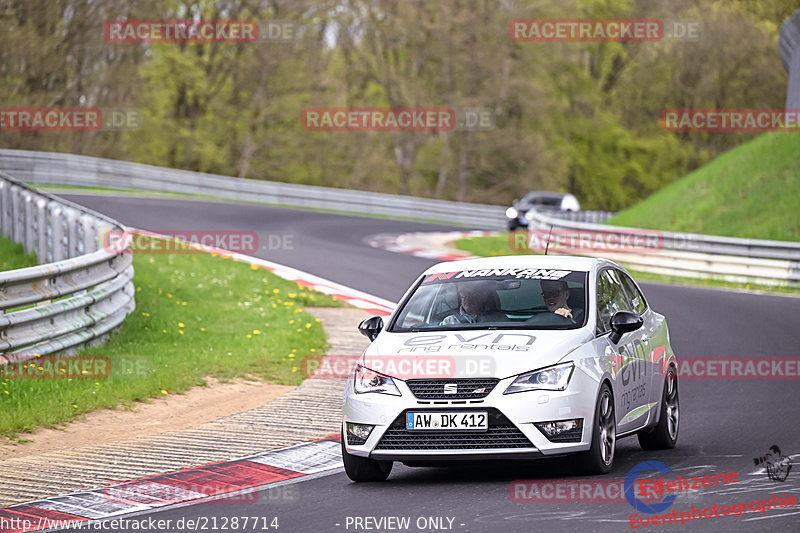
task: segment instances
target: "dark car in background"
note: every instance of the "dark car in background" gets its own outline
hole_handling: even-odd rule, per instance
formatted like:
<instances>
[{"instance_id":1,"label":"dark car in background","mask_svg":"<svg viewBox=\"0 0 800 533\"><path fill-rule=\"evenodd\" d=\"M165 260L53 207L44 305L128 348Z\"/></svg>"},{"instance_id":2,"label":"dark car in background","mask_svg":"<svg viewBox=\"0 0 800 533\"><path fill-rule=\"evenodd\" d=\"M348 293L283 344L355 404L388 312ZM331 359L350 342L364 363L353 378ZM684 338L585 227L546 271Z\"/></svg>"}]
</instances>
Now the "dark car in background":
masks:
<instances>
[{"instance_id":1,"label":"dark car in background","mask_svg":"<svg viewBox=\"0 0 800 533\"><path fill-rule=\"evenodd\" d=\"M569 193L561 193L545 191L532 191L527 194L521 199L515 199L513 205L506 210L506 215L508 219L507 223L509 231L513 231L519 228L527 228L531 218L527 215L531 209L537 209L545 211L580 211L580 205L576 197Z\"/></svg>"}]
</instances>

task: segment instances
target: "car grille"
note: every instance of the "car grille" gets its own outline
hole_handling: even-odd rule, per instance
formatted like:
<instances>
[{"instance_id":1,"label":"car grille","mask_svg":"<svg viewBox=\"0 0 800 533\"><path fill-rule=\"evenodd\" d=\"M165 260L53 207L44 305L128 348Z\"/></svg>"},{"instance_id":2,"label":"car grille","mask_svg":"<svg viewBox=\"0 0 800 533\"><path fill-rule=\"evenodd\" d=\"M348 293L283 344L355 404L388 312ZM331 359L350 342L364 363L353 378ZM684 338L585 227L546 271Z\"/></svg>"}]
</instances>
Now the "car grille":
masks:
<instances>
[{"instance_id":1,"label":"car grille","mask_svg":"<svg viewBox=\"0 0 800 533\"><path fill-rule=\"evenodd\" d=\"M499 381L498 379L486 378L477 378L475 379L430 379L428 380L416 379L407 380L406 383L416 398L425 400L436 399L448 400L457 399L478 399L486 397L493 389ZM445 389L446 384L451 386L455 383L457 392L446 394Z\"/></svg>"},{"instance_id":2,"label":"car grille","mask_svg":"<svg viewBox=\"0 0 800 533\"><path fill-rule=\"evenodd\" d=\"M479 432L459 430L449 431L409 431L405 429L406 411L396 418L381 438L375 449L380 450L455 450L529 448L535 447L516 426L496 408L487 409L489 427L487 431ZM431 409L412 409L413 412L426 412L437 411Z\"/></svg>"}]
</instances>

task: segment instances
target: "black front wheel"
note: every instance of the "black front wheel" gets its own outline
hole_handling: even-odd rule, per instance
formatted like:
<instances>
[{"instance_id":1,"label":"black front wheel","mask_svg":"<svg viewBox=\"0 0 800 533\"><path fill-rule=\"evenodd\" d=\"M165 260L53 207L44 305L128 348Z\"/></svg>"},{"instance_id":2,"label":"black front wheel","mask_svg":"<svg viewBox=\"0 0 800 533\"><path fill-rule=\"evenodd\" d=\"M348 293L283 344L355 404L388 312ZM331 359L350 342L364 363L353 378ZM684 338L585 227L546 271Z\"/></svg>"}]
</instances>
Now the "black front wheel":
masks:
<instances>
[{"instance_id":1,"label":"black front wheel","mask_svg":"<svg viewBox=\"0 0 800 533\"><path fill-rule=\"evenodd\" d=\"M386 480L391 472L393 465L393 461L381 461L352 455L346 452L345 437L343 434L341 444L343 461L346 474L353 482L369 482L382 481Z\"/></svg>"},{"instance_id":2,"label":"black front wheel","mask_svg":"<svg viewBox=\"0 0 800 533\"><path fill-rule=\"evenodd\" d=\"M637 436L641 447L646 450L673 449L676 443L678 436L680 415L677 374L675 367L670 367L667 372L661 401L659 421L654 427L640 432Z\"/></svg>"},{"instance_id":3,"label":"black front wheel","mask_svg":"<svg viewBox=\"0 0 800 533\"><path fill-rule=\"evenodd\" d=\"M599 389L594 416L592 423L592 434L590 451L584 453L582 459L583 470L588 474L594 475L607 473L612 469L615 455L616 441L616 426L613 396L610 387L604 382Z\"/></svg>"}]
</instances>

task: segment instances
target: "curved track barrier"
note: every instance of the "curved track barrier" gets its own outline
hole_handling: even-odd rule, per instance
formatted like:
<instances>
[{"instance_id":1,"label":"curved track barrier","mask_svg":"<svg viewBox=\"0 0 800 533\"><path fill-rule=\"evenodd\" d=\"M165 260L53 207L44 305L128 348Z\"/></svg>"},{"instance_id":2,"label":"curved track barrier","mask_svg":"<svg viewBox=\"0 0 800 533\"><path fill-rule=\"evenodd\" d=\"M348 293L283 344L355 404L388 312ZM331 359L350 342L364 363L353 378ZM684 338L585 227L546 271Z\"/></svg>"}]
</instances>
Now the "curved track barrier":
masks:
<instances>
[{"instance_id":1,"label":"curved track barrier","mask_svg":"<svg viewBox=\"0 0 800 533\"><path fill-rule=\"evenodd\" d=\"M768 285L797 285L800 281L800 242L747 239L629 228L568 220L537 212L530 224L531 232L526 244L529 248L533 238L540 238L540 243L552 233L550 250L558 252L566 248L567 252L607 257L637 270L669 276L719 279L732 282Z\"/></svg>"},{"instance_id":2,"label":"curved track barrier","mask_svg":"<svg viewBox=\"0 0 800 533\"><path fill-rule=\"evenodd\" d=\"M31 189L5 173L0 172L0 230L3 236L23 245L26 252L35 252L41 264L33 267L0 272L0 355L0 362L22 360L50 353L72 353L80 346L99 342L120 324L135 307L132 258L129 247L122 243L112 251L100 248L99 244L108 231L125 229L113 220L77 205Z\"/></svg>"}]
</instances>

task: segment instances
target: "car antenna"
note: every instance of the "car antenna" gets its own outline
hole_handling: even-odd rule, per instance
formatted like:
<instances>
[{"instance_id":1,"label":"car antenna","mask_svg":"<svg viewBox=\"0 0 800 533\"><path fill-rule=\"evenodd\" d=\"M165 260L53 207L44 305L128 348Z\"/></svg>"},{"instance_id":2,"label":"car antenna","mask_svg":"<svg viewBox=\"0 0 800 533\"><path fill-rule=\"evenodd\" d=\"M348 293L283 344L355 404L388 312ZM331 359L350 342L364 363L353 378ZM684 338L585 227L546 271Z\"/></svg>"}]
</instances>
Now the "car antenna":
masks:
<instances>
[{"instance_id":1,"label":"car antenna","mask_svg":"<svg viewBox=\"0 0 800 533\"><path fill-rule=\"evenodd\" d=\"M552 233L553 225L551 224L547 239L545 253L544 251L544 255L547 255L548 253L551 235Z\"/></svg>"}]
</instances>

